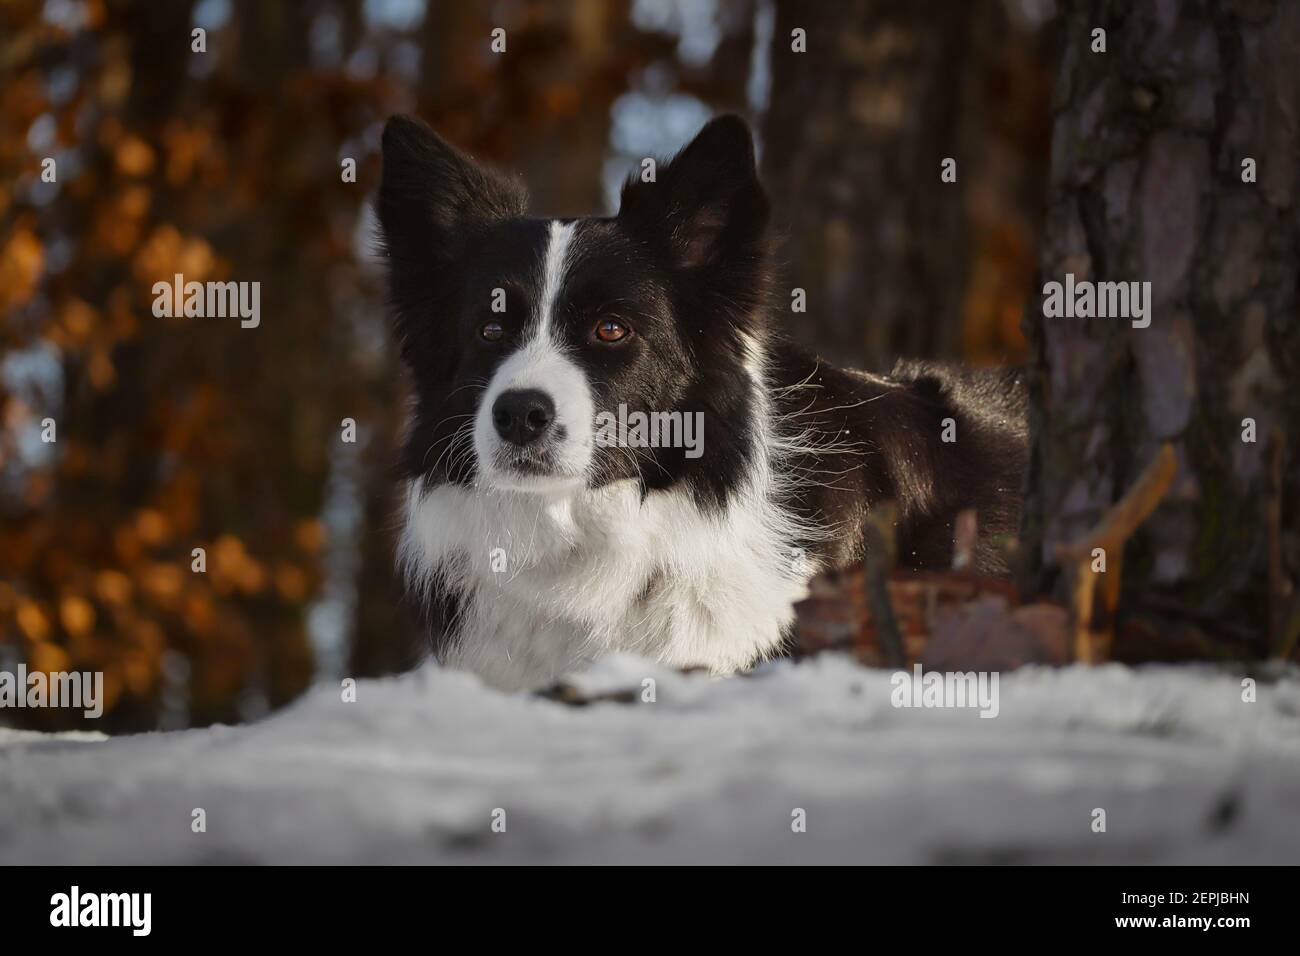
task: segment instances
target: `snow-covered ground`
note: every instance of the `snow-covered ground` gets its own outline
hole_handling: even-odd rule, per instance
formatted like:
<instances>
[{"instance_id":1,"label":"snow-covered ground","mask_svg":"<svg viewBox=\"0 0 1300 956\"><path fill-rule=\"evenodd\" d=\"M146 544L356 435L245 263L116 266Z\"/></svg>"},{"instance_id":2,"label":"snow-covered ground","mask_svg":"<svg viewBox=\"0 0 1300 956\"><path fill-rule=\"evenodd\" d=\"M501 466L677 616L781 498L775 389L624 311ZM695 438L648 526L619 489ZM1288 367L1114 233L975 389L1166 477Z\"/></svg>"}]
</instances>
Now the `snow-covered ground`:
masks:
<instances>
[{"instance_id":1,"label":"snow-covered ground","mask_svg":"<svg viewBox=\"0 0 1300 956\"><path fill-rule=\"evenodd\" d=\"M106 739L0 732L0 863L221 862L1048 862L1300 862L1300 670L1259 684L1257 702L1243 703L1239 675L1198 667L1025 669L1000 677L1000 715L984 720L974 711L895 709L888 671L862 670L843 657L827 657L769 666L753 677L716 680L671 672L631 658L613 658L573 682L587 692L633 688L635 700L577 706L485 689L474 677L429 667L399 678L359 682L356 702L344 703L337 688L319 688L294 705L254 725ZM655 678L656 701L640 701L644 678ZM206 811L206 833L191 832L194 809ZM1106 832L1093 832L1094 807L1106 811ZM806 832L792 832L795 808L806 811ZM492 831L496 810L504 810L505 832Z\"/></svg>"}]
</instances>

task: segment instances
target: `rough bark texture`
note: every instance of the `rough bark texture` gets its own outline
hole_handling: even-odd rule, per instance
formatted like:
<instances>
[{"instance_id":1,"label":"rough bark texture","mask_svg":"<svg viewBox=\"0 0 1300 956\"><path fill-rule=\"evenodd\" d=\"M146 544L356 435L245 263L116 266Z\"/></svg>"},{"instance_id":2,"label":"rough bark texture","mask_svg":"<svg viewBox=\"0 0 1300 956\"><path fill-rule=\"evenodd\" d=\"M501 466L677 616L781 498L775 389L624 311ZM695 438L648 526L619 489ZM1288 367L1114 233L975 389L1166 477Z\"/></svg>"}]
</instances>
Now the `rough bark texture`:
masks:
<instances>
[{"instance_id":1,"label":"rough bark texture","mask_svg":"<svg viewBox=\"0 0 1300 956\"><path fill-rule=\"evenodd\" d=\"M1040 257L1041 283L1065 278L1152 282L1151 325L1135 329L1127 319L1044 319L1041 296L1031 299L1025 325L1036 357L1031 375L1033 446L1025 520L1028 582L1040 588L1063 587L1051 561L1052 548L1092 527L1168 440L1178 453L1179 471L1167 498L1129 543L1124 556L1122 616L1129 626L1215 636L1214 646L1261 654L1279 637L1300 558L1298 449L1300 404L1290 383L1300 369L1300 322L1296 313L1300 228L1297 191L1300 168L1300 4L1286 0L1091 2L1068 4L1061 27L1061 66L1055 100L1048 219ZM1281 515L1269 530L1268 444L1275 432L1282 443ZM1107 53L1091 52L1095 28L1106 30ZM1257 162L1258 181L1243 183L1242 161ZM1243 442L1244 418L1257 422L1258 442ZM1269 584L1269 537L1274 541L1273 584Z\"/></svg>"}]
</instances>

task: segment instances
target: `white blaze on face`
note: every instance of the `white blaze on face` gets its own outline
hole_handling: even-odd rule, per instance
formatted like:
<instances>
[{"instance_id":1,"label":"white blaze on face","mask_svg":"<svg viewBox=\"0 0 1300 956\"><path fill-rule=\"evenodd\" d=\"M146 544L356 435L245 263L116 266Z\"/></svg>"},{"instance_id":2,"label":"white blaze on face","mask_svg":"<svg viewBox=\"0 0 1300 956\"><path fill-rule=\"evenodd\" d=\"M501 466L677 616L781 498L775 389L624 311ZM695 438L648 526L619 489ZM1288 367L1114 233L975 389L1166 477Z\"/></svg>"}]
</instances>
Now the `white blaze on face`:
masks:
<instances>
[{"instance_id":1,"label":"white blaze on face","mask_svg":"<svg viewBox=\"0 0 1300 956\"><path fill-rule=\"evenodd\" d=\"M555 307L568 269L570 244L577 224L551 221L543 261L537 313L526 328L522 345L501 364L482 395L475 422L474 443L480 477L492 487L541 492L574 487L583 481L592 456L595 408L586 375L567 353L555 326ZM492 418L493 403L505 391L535 388L551 396L557 415L541 444L553 464L554 476L514 474L508 465L513 448L498 436Z\"/></svg>"},{"instance_id":2,"label":"white blaze on face","mask_svg":"<svg viewBox=\"0 0 1300 956\"><path fill-rule=\"evenodd\" d=\"M563 224L553 220L550 225L547 249L544 258L543 279L534 338L544 340L549 337L552 329L554 308L568 268L568 253L576 223Z\"/></svg>"}]
</instances>

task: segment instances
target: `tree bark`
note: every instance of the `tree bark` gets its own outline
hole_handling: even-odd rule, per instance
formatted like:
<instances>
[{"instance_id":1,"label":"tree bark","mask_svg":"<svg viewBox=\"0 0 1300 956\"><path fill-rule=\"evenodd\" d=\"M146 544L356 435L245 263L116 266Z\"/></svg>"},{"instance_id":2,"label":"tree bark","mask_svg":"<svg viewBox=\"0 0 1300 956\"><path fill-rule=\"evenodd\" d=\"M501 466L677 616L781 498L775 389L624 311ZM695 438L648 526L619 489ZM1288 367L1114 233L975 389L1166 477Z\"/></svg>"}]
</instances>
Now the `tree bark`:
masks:
<instances>
[{"instance_id":1,"label":"tree bark","mask_svg":"<svg viewBox=\"0 0 1300 956\"><path fill-rule=\"evenodd\" d=\"M1177 454L1177 474L1163 502L1128 543L1123 559L1117 640L1137 631L1208 640L1211 648L1258 656L1275 648L1294 613L1289 593L1300 563L1299 471L1300 399L1286 385L1300 370L1300 324L1297 320L1300 213L1296 203L1300 160L1300 5L1284 0L1117 4L1088 0L1068 4L1061 27L1061 62L1055 98L1048 218L1040 256L1040 286L1072 272L1077 280L1151 282L1150 327L1139 328L1122 318L1044 318L1041 296L1031 297L1025 324L1035 358L1030 371L1032 454L1024 519L1028 587L1063 594L1067 585L1053 563L1056 546L1082 537L1128 489L1167 441ZM1270 491L1269 441L1277 441L1281 472ZM1243 182L1243 160L1257 163L1257 182ZM1243 419L1255 421L1257 441L1243 441ZM1096 29L1105 29L1106 52L1092 52ZM1108 573L1118 573L1119 555L1107 555Z\"/></svg>"}]
</instances>

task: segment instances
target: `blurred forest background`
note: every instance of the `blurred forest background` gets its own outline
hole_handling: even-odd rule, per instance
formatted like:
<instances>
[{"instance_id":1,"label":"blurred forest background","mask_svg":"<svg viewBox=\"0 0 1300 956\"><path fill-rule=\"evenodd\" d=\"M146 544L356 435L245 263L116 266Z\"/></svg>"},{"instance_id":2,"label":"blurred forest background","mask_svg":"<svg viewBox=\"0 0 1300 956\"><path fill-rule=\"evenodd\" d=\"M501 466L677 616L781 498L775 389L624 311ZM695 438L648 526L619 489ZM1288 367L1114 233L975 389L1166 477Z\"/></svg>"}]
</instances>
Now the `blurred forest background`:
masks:
<instances>
[{"instance_id":1,"label":"blurred forest background","mask_svg":"<svg viewBox=\"0 0 1300 956\"><path fill-rule=\"evenodd\" d=\"M250 720L293 699L313 682L409 668L424 652L392 576L393 460L404 387L387 334L366 206L377 183L381 124L393 112L415 112L468 151L525 177L538 215L610 212L620 182L643 156L672 154L715 112L738 111L754 122L790 285L807 288L809 307L791 331L833 361L884 368L899 354L1013 364L1027 358L1020 323L1033 282L1045 205L1056 11L1051 0L991 0L935 6L907 1L792 3L769 0L501 0L483 3L412 0L166 0L10 0L0 6L0 669L103 670L107 712L95 729L124 731ZM261 281L261 326L247 330L234 319L155 319L151 286L177 272L192 280ZM73 711L25 710L0 714L46 730L79 723ZM959 158L959 182L940 186L939 165L944 156ZM792 28L806 29L808 54L790 53ZM356 444L340 441L342 418L358 423ZM207 573L190 570L195 547L206 549ZM506 30L507 52L490 51L494 28ZM356 183L342 181L341 164L356 159ZM192 51L193 29L205 30L206 52ZM56 441L42 440L44 419L56 421ZM44 159L55 160L56 181L42 180Z\"/></svg>"}]
</instances>

